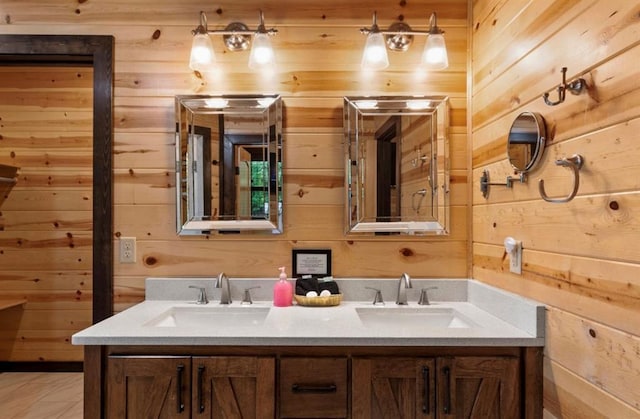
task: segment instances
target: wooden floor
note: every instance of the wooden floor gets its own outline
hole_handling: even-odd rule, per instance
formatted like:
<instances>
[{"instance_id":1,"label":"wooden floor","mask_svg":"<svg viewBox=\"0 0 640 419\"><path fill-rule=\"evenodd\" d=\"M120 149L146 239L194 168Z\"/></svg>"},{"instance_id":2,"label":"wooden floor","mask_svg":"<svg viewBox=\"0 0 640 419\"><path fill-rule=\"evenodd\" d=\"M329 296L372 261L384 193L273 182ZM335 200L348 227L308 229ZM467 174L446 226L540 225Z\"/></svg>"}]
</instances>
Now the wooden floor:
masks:
<instances>
[{"instance_id":1,"label":"wooden floor","mask_svg":"<svg viewBox=\"0 0 640 419\"><path fill-rule=\"evenodd\" d=\"M81 419L83 412L83 373L0 373L0 419Z\"/></svg>"}]
</instances>

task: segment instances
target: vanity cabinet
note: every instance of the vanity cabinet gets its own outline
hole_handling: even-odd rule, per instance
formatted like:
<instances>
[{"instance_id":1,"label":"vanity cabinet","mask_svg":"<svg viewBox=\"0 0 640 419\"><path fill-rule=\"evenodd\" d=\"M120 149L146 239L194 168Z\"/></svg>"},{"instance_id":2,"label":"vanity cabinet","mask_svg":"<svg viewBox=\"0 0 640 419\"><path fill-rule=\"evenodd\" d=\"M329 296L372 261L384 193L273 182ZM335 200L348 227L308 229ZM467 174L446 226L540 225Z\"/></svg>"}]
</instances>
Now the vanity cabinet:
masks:
<instances>
[{"instance_id":1,"label":"vanity cabinet","mask_svg":"<svg viewBox=\"0 0 640 419\"><path fill-rule=\"evenodd\" d=\"M275 361L274 357L224 356L215 357L197 356L110 356L108 360L107 418L214 418L254 418L273 417L275 410Z\"/></svg>"},{"instance_id":2,"label":"vanity cabinet","mask_svg":"<svg viewBox=\"0 0 640 419\"><path fill-rule=\"evenodd\" d=\"M91 369L97 354L87 347L86 357L88 361L85 377L85 418L275 418L282 419L301 418L406 419L511 418L542 419L542 348L476 347L275 347L155 346L106 346L106 386L97 380ZM104 388L106 397L97 397Z\"/></svg>"},{"instance_id":3,"label":"vanity cabinet","mask_svg":"<svg viewBox=\"0 0 640 419\"><path fill-rule=\"evenodd\" d=\"M463 357L410 358L354 358L352 362L352 415L353 419L364 418L493 418L520 418L520 390L519 359L514 357Z\"/></svg>"}]
</instances>

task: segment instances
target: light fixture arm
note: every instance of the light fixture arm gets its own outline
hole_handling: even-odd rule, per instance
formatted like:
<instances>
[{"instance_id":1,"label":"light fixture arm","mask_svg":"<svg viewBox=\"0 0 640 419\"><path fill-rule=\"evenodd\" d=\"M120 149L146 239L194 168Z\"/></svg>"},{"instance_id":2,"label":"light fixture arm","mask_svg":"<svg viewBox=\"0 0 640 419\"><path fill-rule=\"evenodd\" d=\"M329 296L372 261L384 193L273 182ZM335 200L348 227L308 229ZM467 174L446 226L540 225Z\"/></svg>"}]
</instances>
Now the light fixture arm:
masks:
<instances>
[{"instance_id":1,"label":"light fixture arm","mask_svg":"<svg viewBox=\"0 0 640 419\"><path fill-rule=\"evenodd\" d=\"M205 12L204 11L200 11L200 22L198 26L194 29L191 31L192 35L201 34L208 34L207 19Z\"/></svg>"},{"instance_id":2,"label":"light fixture arm","mask_svg":"<svg viewBox=\"0 0 640 419\"><path fill-rule=\"evenodd\" d=\"M379 33L381 32L377 23L377 11L374 11L373 16L372 25L370 28L364 27L360 29L361 34L363 34L367 35L370 33ZM386 34L386 31L381 33Z\"/></svg>"},{"instance_id":3,"label":"light fixture arm","mask_svg":"<svg viewBox=\"0 0 640 419\"><path fill-rule=\"evenodd\" d=\"M371 27L366 27L360 28L360 32L363 34L375 33L378 32L384 35L425 35L442 34L446 33L437 26L437 19L435 11L432 13L430 19L430 25L429 30L424 31L411 29L408 24L404 24L408 30L392 30L390 29L395 26L391 25L388 30L380 30L380 29L377 23L377 12L374 12L373 17L373 23Z\"/></svg>"},{"instance_id":4,"label":"light fixture arm","mask_svg":"<svg viewBox=\"0 0 640 419\"><path fill-rule=\"evenodd\" d=\"M437 35L442 34L445 32L437 26L437 17L436 12L432 12L431 16L430 17L430 27L428 33L430 35Z\"/></svg>"},{"instance_id":5,"label":"light fixture arm","mask_svg":"<svg viewBox=\"0 0 640 419\"><path fill-rule=\"evenodd\" d=\"M200 12L200 25L194 30L192 30L192 34L200 33L204 33L222 35L253 35L256 33L265 33L269 35L273 35L277 34L278 30L274 28L267 29L264 24L264 14L260 9L259 13L260 21L257 29L254 30L249 28L243 29L230 29L234 23L230 24L224 30L218 30L208 29L206 13L203 11Z\"/></svg>"}]
</instances>

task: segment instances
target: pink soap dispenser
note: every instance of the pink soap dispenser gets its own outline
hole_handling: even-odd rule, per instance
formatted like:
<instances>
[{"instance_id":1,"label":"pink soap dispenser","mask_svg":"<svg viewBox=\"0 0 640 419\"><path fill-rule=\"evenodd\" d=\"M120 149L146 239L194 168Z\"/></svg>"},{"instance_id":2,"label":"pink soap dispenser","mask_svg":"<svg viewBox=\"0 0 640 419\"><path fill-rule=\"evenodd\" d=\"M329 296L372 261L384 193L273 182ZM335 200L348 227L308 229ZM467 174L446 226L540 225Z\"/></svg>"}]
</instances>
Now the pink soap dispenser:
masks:
<instances>
[{"instance_id":1,"label":"pink soap dispenser","mask_svg":"<svg viewBox=\"0 0 640 419\"><path fill-rule=\"evenodd\" d=\"M280 273L278 282L274 286L274 297L273 301L275 307L286 307L292 305L293 293L293 288L291 284L287 279L287 275L285 272L285 267L279 267Z\"/></svg>"}]
</instances>

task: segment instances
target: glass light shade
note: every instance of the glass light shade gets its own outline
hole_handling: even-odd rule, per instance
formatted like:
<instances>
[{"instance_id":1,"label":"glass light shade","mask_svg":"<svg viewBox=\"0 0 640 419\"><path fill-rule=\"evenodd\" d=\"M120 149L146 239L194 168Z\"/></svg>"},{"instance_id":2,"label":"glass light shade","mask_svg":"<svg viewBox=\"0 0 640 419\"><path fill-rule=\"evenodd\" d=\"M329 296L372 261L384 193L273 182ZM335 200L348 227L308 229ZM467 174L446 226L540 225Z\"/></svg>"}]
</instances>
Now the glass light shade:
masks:
<instances>
[{"instance_id":1,"label":"glass light shade","mask_svg":"<svg viewBox=\"0 0 640 419\"><path fill-rule=\"evenodd\" d=\"M189 66L192 70L200 71L204 70L215 61L215 55L210 37L205 33L200 33L195 35L194 36L191 51Z\"/></svg>"},{"instance_id":2,"label":"glass light shade","mask_svg":"<svg viewBox=\"0 0 640 419\"><path fill-rule=\"evenodd\" d=\"M254 35L248 64L249 68L257 70L261 69L272 68L275 64L275 56L268 33L259 32Z\"/></svg>"},{"instance_id":3,"label":"glass light shade","mask_svg":"<svg viewBox=\"0 0 640 419\"><path fill-rule=\"evenodd\" d=\"M448 67L448 57L444 38L442 34L429 34L422 57L422 62L426 67L427 69L434 70L440 70Z\"/></svg>"},{"instance_id":4,"label":"glass light shade","mask_svg":"<svg viewBox=\"0 0 640 419\"><path fill-rule=\"evenodd\" d=\"M378 32L370 32L367 37L361 63L361 68L367 70L381 70L388 67L389 63L385 42L382 33Z\"/></svg>"}]
</instances>

